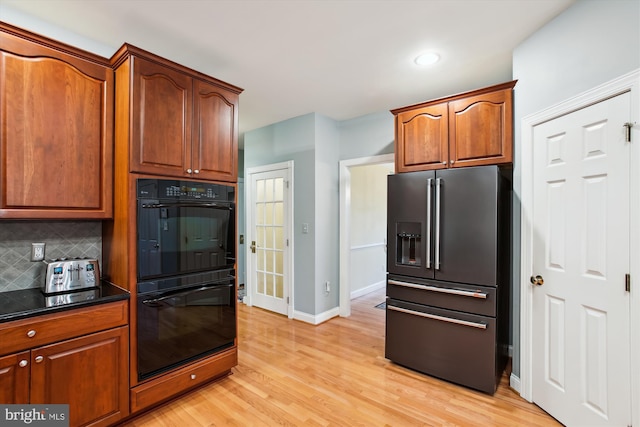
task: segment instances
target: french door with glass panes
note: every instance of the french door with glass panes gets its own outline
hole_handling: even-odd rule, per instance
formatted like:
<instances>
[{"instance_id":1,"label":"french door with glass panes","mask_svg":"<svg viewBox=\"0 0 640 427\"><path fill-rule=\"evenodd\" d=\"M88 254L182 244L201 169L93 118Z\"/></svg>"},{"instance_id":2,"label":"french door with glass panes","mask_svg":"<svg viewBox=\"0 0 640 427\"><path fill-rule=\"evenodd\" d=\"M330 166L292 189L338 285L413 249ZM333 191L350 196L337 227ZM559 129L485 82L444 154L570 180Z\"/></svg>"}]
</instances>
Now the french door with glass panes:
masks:
<instances>
[{"instance_id":1,"label":"french door with glass panes","mask_svg":"<svg viewBox=\"0 0 640 427\"><path fill-rule=\"evenodd\" d=\"M249 244L247 253L248 303L259 307L291 317L290 300L290 254L291 242L289 237L291 216L290 185L291 166L287 163L282 165L275 165L247 170L250 177L250 190L247 195Z\"/></svg>"}]
</instances>

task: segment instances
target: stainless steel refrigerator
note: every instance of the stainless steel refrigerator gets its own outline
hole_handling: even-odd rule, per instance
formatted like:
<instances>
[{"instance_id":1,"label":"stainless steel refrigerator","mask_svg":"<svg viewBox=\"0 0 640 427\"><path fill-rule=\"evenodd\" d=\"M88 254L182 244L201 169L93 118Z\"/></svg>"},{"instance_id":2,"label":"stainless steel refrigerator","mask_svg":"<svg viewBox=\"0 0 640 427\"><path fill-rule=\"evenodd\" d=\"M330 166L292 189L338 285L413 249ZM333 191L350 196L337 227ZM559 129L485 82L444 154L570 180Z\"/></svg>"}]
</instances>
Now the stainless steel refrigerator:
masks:
<instances>
[{"instance_id":1,"label":"stainless steel refrigerator","mask_svg":"<svg viewBox=\"0 0 640 427\"><path fill-rule=\"evenodd\" d=\"M390 175L388 179L388 260L385 349L385 357L396 363L433 376L491 394L495 392L507 360L509 333L511 273L511 216L512 170L494 165Z\"/></svg>"}]
</instances>

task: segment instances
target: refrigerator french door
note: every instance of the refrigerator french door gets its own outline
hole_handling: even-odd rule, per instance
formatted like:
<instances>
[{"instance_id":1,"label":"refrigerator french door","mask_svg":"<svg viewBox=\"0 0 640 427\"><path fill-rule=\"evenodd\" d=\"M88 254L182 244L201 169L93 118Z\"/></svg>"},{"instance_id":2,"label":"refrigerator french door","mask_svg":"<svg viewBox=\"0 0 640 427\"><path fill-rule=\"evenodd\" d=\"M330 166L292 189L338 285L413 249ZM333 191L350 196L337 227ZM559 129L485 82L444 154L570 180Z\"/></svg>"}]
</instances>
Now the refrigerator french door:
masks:
<instances>
[{"instance_id":1,"label":"refrigerator french door","mask_svg":"<svg viewBox=\"0 0 640 427\"><path fill-rule=\"evenodd\" d=\"M498 239L497 220L499 175L496 167L490 166L397 174L388 176L388 242L395 242L395 250L388 250L388 273L456 282L496 286L497 280L496 268Z\"/></svg>"},{"instance_id":2,"label":"refrigerator french door","mask_svg":"<svg viewBox=\"0 0 640 427\"><path fill-rule=\"evenodd\" d=\"M465 168L396 174L388 176L388 270L385 357L399 364L453 382L493 394L505 363L508 340L508 300L510 275L511 171L497 166L482 166Z\"/></svg>"}]
</instances>

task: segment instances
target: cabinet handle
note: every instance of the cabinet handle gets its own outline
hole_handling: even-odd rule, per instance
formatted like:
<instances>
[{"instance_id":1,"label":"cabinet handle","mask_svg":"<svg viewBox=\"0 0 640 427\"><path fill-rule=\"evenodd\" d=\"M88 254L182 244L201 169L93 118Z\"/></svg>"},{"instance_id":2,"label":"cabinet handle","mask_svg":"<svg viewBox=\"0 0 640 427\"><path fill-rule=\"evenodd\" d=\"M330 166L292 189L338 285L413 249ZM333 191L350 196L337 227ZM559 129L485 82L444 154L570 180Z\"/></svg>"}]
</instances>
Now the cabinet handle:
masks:
<instances>
[{"instance_id":1,"label":"cabinet handle","mask_svg":"<svg viewBox=\"0 0 640 427\"><path fill-rule=\"evenodd\" d=\"M190 174L192 173L192 168L191 170L190 168L185 171Z\"/></svg>"},{"instance_id":2,"label":"cabinet handle","mask_svg":"<svg viewBox=\"0 0 640 427\"><path fill-rule=\"evenodd\" d=\"M36 356L35 358L35 362L37 363L41 363L44 359L44 357L40 355L41 356Z\"/></svg>"},{"instance_id":3,"label":"cabinet handle","mask_svg":"<svg viewBox=\"0 0 640 427\"><path fill-rule=\"evenodd\" d=\"M447 165L447 161L443 161L442 163L443 165Z\"/></svg>"},{"instance_id":4,"label":"cabinet handle","mask_svg":"<svg viewBox=\"0 0 640 427\"><path fill-rule=\"evenodd\" d=\"M454 160L450 160L450 164L454 164Z\"/></svg>"},{"instance_id":5,"label":"cabinet handle","mask_svg":"<svg viewBox=\"0 0 640 427\"><path fill-rule=\"evenodd\" d=\"M191 376L190 376L192 380L195 380L196 379L196 375L195 374L191 374Z\"/></svg>"},{"instance_id":6,"label":"cabinet handle","mask_svg":"<svg viewBox=\"0 0 640 427\"><path fill-rule=\"evenodd\" d=\"M195 170L194 171L195 174L199 174L199 170L197 169Z\"/></svg>"},{"instance_id":7,"label":"cabinet handle","mask_svg":"<svg viewBox=\"0 0 640 427\"><path fill-rule=\"evenodd\" d=\"M26 360L22 360L19 362L19 366L23 368L27 366L28 365L28 361Z\"/></svg>"},{"instance_id":8,"label":"cabinet handle","mask_svg":"<svg viewBox=\"0 0 640 427\"><path fill-rule=\"evenodd\" d=\"M36 335L36 331L34 330L30 330L27 332L27 336L31 338L35 336Z\"/></svg>"}]
</instances>

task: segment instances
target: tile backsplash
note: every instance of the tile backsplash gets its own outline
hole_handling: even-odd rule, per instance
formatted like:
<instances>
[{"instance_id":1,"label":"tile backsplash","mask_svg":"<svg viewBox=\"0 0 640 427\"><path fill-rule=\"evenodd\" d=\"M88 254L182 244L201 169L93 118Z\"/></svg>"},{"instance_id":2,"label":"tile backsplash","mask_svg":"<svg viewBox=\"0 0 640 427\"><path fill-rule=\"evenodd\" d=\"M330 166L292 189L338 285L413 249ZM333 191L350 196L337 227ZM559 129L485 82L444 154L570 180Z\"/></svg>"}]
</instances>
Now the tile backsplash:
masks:
<instances>
[{"instance_id":1,"label":"tile backsplash","mask_svg":"<svg viewBox=\"0 0 640 427\"><path fill-rule=\"evenodd\" d=\"M102 223L98 221L12 221L1 220L0 225L0 292L39 287L44 282L45 266L43 262L30 262L31 243L46 242L45 259L68 257L82 257L97 258L102 269Z\"/></svg>"}]
</instances>

